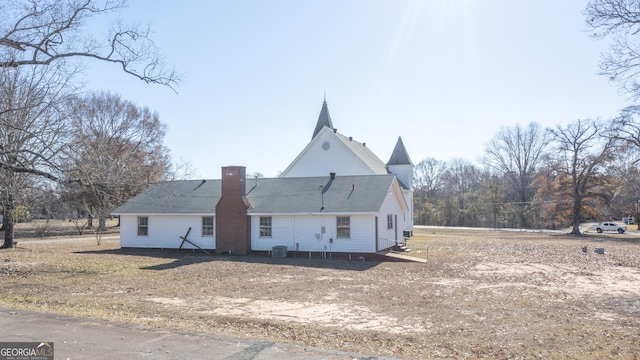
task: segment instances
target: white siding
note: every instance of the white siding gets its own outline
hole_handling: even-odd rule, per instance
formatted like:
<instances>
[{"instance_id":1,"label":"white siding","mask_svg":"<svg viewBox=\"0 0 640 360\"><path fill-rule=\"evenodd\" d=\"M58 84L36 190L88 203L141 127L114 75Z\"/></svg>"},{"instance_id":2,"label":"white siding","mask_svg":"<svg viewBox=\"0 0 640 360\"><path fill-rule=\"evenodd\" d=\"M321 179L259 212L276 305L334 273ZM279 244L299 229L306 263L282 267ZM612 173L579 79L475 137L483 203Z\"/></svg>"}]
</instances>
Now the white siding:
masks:
<instances>
[{"instance_id":1,"label":"white siding","mask_svg":"<svg viewBox=\"0 0 640 360\"><path fill-rule=\"evenodd\" d=\"M405 215L401 206L398 202L398 199L391 190L387 192L387 195L380 210L378 225L378 235L381 244L386 244L393 243L397 240L402 241L402 231L405 225ZM392 215L393 219L393 228L388 230L387 220L387 215ZM383 250L379 248L378 250Z\"/></svg>"},{"instance_id":2,"label":"white siding","mask_svg":"<svg viewBox=\"0 0 640 360\"><path fill-rule=\"evenodd\" d=\"M335 218L332 223L328 215L308 215L304 216L295 216L295 240L299 245L299 251L323 251L325 245L329 251L329 239L335 236L335 232L332 232L331 223L335 224ZM324 234L322 231L322 227L324 227Z\"/></svg>"},{"instance_id":3,"label":"white siding","mask_svg":"<svg viewBox=\"0 0 640 360\"><path fill-rule=\"evenodd\" d=\"M347 175L371 175L372 171L339 140L329 134L321 133L318 138L313 140L309 147L302 153L299 156L281 176L286 177L328 176L332 172L342 176ZM322 147L326 141L329 145L328 150Z\"/></svg>"},{"instance_id":4,"label":"white siding","mask_svg":"<svg viewBox=\"0 0 640 360\"><path fill-rule=\"evenodd\" d=\"M260 216L251 216L251 250L264 251L271 250L273 246L287 246L288 250L294 250L294 237L293 230L294 228L292 216L272 216L272 237L260 237Z\"/></svg>"},{"instance_id":5,"label":"white siding","mask_svg":"<svg viewBox=\"0 0 640 360\"><path fill-rule=\"evenodd\" d=\"M349 252L372 253L376 251L375 247L376 243L375 238L375 215L350 215L351 236L347 239L341 238L334 239L332 250L340 252ZM336 217L333 217L333 224L332 231L336 232Z\"/></svg>"},{"instance_id":6,"label":"white siding","mask_svg":"<svg viewBox=\"0 0 640 360\"><path fill-rule=\"evenodd\" d=\"M403 230L413 232L414 227L413 210L413 198L414 194L413 191L405 190L403 188L403 195L406 203L409 209L404 214L404 223Z\"/></svg>"},{"instance_id":7,"label":"white siding","mask_svg":"<svg viewBox=\"0 0 640 360\"><path fill-rule=\"evenodd\" d=\"M120 215L120 237L121 247L154 248L179 248L182 242L180 236L184 236L191 226L191 230L187 238L190 241L205 249L215 249L215 227L213 236L202 237L202 216L194 215L142 215L148 217L148 236L137 236L137 215ZM185 241L182 249L193 249L195 247Z\"/></svg>"},{"instance_id":8,"label":"white siding","mask_svg":"<svg viewBox=\"0 0 640 360\"><path fill-rule=\"evenodd\" d=\"M271 250L273 246L286 245L289 251L295 251L298 244L297 250L302 252L307 251L320 252L324 251L366 253L375 252L375 215L354 215L344 214L350 216L351 234L350 239L336 238L336 215L286 215L272 216L272 238L261 238L259 228L259 216L252 216L251 223L252 228L251 232L252 236L251 242L252 250L261 251Z\"/></svg>"},{"instance_id":9,"label":"white siding","mask_svg":"<svg viewBox=\"0 0 640 360\"><path fill-rule=\"evenodd\" d=\"M402 192L408 209L398 221L402 220L400 229L407 231L413 231L414 226L413 215L413 173L414 167L411 165L390 165L388 168L391 173L395 174L399 181L400 181L405 185L409 187L409 189L403 189Z\"/></svg>"}]
</instances>

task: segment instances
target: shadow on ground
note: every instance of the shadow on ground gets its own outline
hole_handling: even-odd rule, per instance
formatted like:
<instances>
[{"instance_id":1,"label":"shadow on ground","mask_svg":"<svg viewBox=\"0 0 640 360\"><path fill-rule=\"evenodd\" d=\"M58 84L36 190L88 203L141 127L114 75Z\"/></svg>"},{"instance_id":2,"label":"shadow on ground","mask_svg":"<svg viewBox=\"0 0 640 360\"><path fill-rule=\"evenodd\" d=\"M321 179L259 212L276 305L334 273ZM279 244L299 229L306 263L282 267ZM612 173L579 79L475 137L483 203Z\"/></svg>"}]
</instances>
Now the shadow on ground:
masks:
<instances>
[{"instance_id":1,"label":"shadow on ground","mask_svg":"<svg viewBox=\"0 0 640 360\"><path fill-rule=\"evenodd\" d=\"M198 251L186 250L151 249L121 248L117 249L90 251L84 251L74 252L78 254L88 254L105 255L105 254L168 259L175 260L168 263L142 267L140 269L161 271L205 262L226 261L240 263L253 263L296 266L356 271L365 271L385 262L412 262L404 259L391 258L376 254L332 254L330 259L328 253L326 258L322 258L319 254L315 253L310 258L308 252L290 252L286 258L272 258L268 252L255 252L249 255L207 254Z\"/></svg>"}]
</instances>

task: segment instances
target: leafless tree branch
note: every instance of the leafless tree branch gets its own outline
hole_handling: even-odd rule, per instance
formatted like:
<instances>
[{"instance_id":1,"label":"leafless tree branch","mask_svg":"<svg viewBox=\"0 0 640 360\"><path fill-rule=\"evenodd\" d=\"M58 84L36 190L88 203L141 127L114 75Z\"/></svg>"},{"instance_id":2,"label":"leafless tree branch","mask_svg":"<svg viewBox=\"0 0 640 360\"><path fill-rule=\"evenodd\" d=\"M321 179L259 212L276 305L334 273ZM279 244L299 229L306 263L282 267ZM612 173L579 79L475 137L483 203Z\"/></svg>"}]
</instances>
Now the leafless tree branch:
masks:
<instances>
[{"instance_id":1,"label":"leafless tree branch","mask_svg":"<svg viewBox=\"0 0 640 360\"><path fill-rule=\"evenodd\" d=\"M174 90L182 77L175 70L167 67L164 59L149 36L149 29L142 29L135 25L126 26L121 23L116 23L108 40L101 45L82 33L82 28L92 16L101 15L119 11L126 6L126 1L110 0L65 0L61 1L53 0L40 1L30 0L21 2L22 7L0 7L0 11L5 11L6 22L14 25L3 29L0 25L0 67L17 67L29 65L47 65L70 58L84 58L118 64L124 72L148 83L164 85Z\"/></svg>"}]
</instances>

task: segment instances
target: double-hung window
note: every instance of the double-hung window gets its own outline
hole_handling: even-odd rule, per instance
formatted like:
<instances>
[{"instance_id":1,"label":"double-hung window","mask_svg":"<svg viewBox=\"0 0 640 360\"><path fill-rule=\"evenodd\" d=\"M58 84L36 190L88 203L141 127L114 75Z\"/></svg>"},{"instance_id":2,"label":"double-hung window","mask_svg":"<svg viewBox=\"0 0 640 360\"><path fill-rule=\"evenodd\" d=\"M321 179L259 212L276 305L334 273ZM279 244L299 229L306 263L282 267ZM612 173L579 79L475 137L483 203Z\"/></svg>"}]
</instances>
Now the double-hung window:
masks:
<instances>
[{"instance_id":1,"label":"double-hung window","mask_svg":"<svg viewBox=\"0 0 640 360\"><path fill-rule=\"evenodd\" d=\"M213 216L203 216L202 219L202 236L212 237L214 228Z\"/></svg>"},{"instance_id":2,"label":"double-hung window","mask_svg":"<svg viewBox=\"0 0 640 360\"><path fill-rule=\"evenodd\" d=\"M350 217L348 216L338 216L337 219L337 229L336 233L338 238L350 238Z\"/></svg>"},{"instance_id":3,"label":"double-hung window","mask_svg":"<svg viewBox=\"0 0 640 360\"><path fill-rule=\"evenodd\" d=\"M388 214L387 217L387 229L393 229L393 216L392 214Z\"/></svg>"},{"instance_id":4,"label":"double-hung window","mask_svg":"<svg viewBox=\"0 0 640 360\"><path fill-rule=\"evenodd\" d=\"M272 217L268 216L261 216L260 219L260 237L272 237Z\"/></svg>"},{"instance_id":5,"label":"double-hung window","mask_svg":"<svg viewBox=\"0 0 640 360\"><path fill-rule=\"evenodd\" d=\"M138 225L137 232L138 236L148 236L148 217L146 216L139 216L138 219Z\"/></svg>"}]
</instances>

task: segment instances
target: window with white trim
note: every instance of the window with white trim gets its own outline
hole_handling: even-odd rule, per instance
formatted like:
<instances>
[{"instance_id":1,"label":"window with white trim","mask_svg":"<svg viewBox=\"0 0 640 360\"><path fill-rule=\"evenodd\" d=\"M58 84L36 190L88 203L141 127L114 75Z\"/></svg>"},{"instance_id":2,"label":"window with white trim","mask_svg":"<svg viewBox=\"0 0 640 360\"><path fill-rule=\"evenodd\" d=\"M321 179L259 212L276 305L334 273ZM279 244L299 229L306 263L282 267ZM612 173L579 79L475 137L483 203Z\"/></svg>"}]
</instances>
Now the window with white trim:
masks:
<instances>
[{"instance_id":1,"label":"window with white trim","mask_svg":"<svg viewBox=\"0 0 640 360\"><path fill-rule=\"evenodd\" d=\"M388 214L387 217L387 229L393 229L393 216L392 214Z\"/></svg>"},{"instance_id":2,"label":"window with white trim","mask_svg":"<svg viewBox=\"0 0 640 360\"><path fill-rule=\"evenodd\" d=\"M261 216L260 219L260 237L272 237L272 217L268 216Z\"/></svg>"},{"instance_id":3,"label":"window with white trim","mask_svg":"<svg viewBox=\"0 0 640 360\"><path fill-rule=\"evenodd\" d=\"M337 219L337 228L336 230L337 238L350 238L350 217L348 216L338 216Z\"/></svg>"},{"instance_id":4,"label":"window with white trim","mask_svg":"<svg viewBox=\"0 0 640 360\"><path fill-rule=\"evenodd\" d=\"M212 237L214 228L213 216L203 216L202 219L202 236Z\"/></svg>"},{"instance_id":5,"label":"window with white trim","mask_svg":"<svg viewBox=\"0 0 640 360\"><path fill-rule=\"evenodd\" d=\"M148 236L148 217L146 216L139 216L138 218L138 222L137 235L140 236Z\"/></svg>"}]
</instances>

